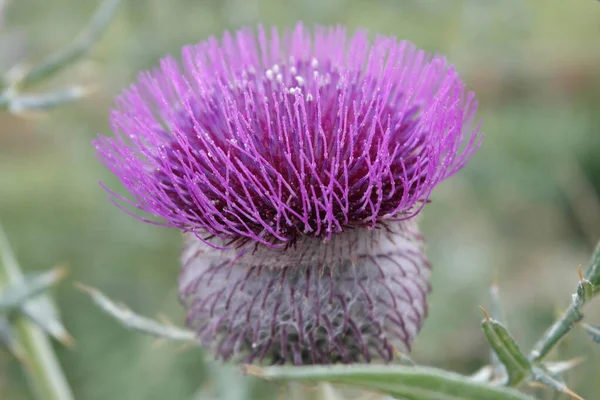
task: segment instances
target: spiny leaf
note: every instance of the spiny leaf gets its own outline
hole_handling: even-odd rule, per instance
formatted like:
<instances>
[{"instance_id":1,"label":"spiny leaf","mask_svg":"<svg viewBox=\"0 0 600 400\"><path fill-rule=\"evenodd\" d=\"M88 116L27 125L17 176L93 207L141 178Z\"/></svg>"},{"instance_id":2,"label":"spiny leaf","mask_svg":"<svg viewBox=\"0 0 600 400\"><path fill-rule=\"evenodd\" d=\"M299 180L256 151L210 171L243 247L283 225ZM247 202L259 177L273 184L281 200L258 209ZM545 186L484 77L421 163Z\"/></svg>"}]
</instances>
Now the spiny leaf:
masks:
<instances>
[{"instance_id":1,"label":"spiny leaf","mask_svg":"<svg viewBox=\"0 0 600 400\"><path fill-rule=\"evenodd\" d=\"M21 308L21 313L34 322L39 328L66 345L71 345L75 342L63 325L60 319L59 314L53 302L49 296L43 294L27 301ZM0 263L3 268L3 272L6 276L8 282L12 284L17 284L23 281L25 278L5 235L1 225L0 226ZM35 336L40 336L36 332Z\"/></svg>"},{"instance_id":2,"label":"spiny leaf","mask_svg":"<svg viewBox=\"0 0 600 400\"><path fill-rule=\"evenodd\" d=\"M0 292L0 312L6 312L22 306L28 300L40 294L51 287L65 276L67 272L66 268L59 267L52 270L29 277L17 283L10 285Z\"/></svg>"},{"instance_id":3,"label":"spiny leaf","mask_svg":"<svg viewBox=\"0 0 600 400\"><path fill-rule=\"evenodd\" d=\"M70 400L74 398L47 336L38 326L23 318L18 318L15 322L15 331L18 332L19 342L23 347L24 352L27 356L27 375L40 398ZM0 279L10 284L17 284L25 279L0 223ZM48 296L42 295L26 302L22 309L23 313L27 315L27 311L33 302L52 304Z\"/></svg>"},{"instance_id":4,"label":"spiny leaf","mask_svg":"<svg viewBox=\"0 0 600 400\"><path fill-rule=\"evenodd\" d=\"M141 316L134 313L129 309L123 305L116 304L98 290L82 284L75 284L78 288L89 295L97 306L99 306L102 310L122 324L126 328L156 337L180 341L185 341L189 342L195 340L195 333L192 331L157 322L158 321Z\"/></svg>"},{"instance_id":5,"label":"spiny leaf","mask_svg":"<svg viewBox=\"0 0 600 400\"><path fill-rule=\"evenodd\" d=\"M547 374L546 372L539 368L534 368L532 379L534 382L538 382L544 385L562 393L566 394L572 398L578 400L585 400L577 394L571 390L563 383Z\"/></svg>"},{"instance_id":6,"label":"spiny leaf","mask_svg":"<svg viewBox=\"0 0 600 400\"><path fill-rule=\"evenodd\" d=\"M78 86L74 86L48 93L32 94L19 94L14 96L9 96L6 101L5 107L10 112L14 114L21 114L25 115L43 111L76 101L86 96L90 93L91 89ZM0 101L1 106L3 101Z\"/></svg>"},{"instance_id":7,"label":"spiny leaf","mask_svg":"<svg viewBox=\"0 0 600 400\"><path fill-rule=\"evenodd\" d=\"M16 83L18 86L25 87L38 83L46 79L85 56L99 39L108 26L114 15L120 0L104 0L99 6L88 26L84 29L70 46L50 56L28 72L21 81Z\"/></svg>"},{"instance_id":8,"label":"spiny leaf","mask_svg":"<svg viewBox=\"0 0 600 400\"><path fill-rule=\"evenodd\" d=\"M578 357L565 361L551 362L547 362L543 364L544 369L545 369L553 375L558 375L570 370L575 367L578 366L584 362L584 360L582 357Z\"/></svg>"},{"instance_id":9,"label":"spiny leaf","mask_svg":"<svg viewBox=\"0 0 600 400\"><path fill-rule=\"evenodd\" d=\"M47 296L44 295L27 301L21 309L22 314L24 315L36 324L39 328L62 344L68 347L73 347L75 343L75 340L67 330L62 322L57 308L53 301Z\"/></svg>"},{"instance_id":10,"label":"spiny leaf","mask_svg":"<svg viewBox=\"0 0 600 400\"><path fill-rule=\"evenodd\" d=\"M433 368L395 365L367 365L358 365L311 366L307 367L287 366L279 367L261 367L249 365L244 368L246 373L267 379L282 381L295 381L303 383L329 382L346 385L410 400L532 400L533 398L510 388L496 387L474 382L467 377Z\"/></svg>"},{"instance_id":11,"label":"spiny leaf","mask_svg":"<svg viewBox=\"0 0 600 400\"><path fill-rule=\"evenodd\" d=\"M584 329L596 343L600 344L600 327L597 327L584 323L583 322L582 326Z\"/></svg>"},{"instance_id":12,"label":"spiny leaf","mask_svg":"<svg viewBox=\"0 0 600 400\"><path fill-rule=\"evenodd\" d=\"M551 374L554 375L558 375L570 370L583 363L584 359L581 357L577 357L566 361L548 362L543 363L543 368ZM475 382L497 384L499 384L503 381L494 375L494 369L492 365L485 365L476 372L468 377Z\"/></svg>"},{"instance_id":13,"label":"spiny leaf","mask_svg":"<svg viewBox=\"0 0 600 400\"><path fill-rule=\"evenodd\" d=\"M4 317L0 315L0 345L6 347L10 353L22 363L24 364L27 362L25 353L22 347L18 341L12 328L10 322Z\"/></svg>"},{"instance_id":14,"label":"spiny leaf","mask_svg":"<svg viewBox=\"0 0 600 400\"><path fill-rule=\"evenodd\" d=\"M485 309L481 307L485 317L481 324L483 330L486 337L492 348L506 369L508 376L508 385L515 386L522 382L531 372L531 365L527 358L522 352L506 328L496 320L491 319Z\"/></svg>"},{"instance_id":15,"label":"spiny leaf","mask_svg":"<svg viewBox=\"0 0 600 400\"><path fill-rule=\"evenodd\" d=\"M576 292L572 296L572 302L566 311L547 331L544 335L534 346L528 358L532 362L540 362L552 349L572 328L575 324L583 319L583 315L580 308L597 293L594 288L595 283L594 279L600 278L600 243L596 248L590 266L584 277L579 267L579 281Z\"/></svg>"}]
</instances>

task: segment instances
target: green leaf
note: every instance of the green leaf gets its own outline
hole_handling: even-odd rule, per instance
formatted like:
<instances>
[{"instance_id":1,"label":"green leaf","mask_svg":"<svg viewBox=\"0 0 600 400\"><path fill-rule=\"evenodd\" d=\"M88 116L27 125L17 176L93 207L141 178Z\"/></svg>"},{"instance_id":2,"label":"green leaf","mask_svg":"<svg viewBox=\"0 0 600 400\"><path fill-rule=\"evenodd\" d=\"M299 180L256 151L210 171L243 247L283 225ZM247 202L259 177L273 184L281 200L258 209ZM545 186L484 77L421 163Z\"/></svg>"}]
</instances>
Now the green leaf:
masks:
<instances>
[{"instance_id":1,"label":"green leaf","mask_svg":"<svg viewBox=\"0 0 600 400\"><path fill-rule=\"evenodd\" d=\"M425 367L393 365L364 365L309 366L305 367L288 366L278 367L261 367L250 365L245 367L245 372L266 379L282 381L295 381L305 383L329 382L346 385L410 400L533 400L533 398L510 388L496 387L474 382L467 377L441 370Z\"/></svg>"},{"instance_id":2,"label":"green leaf","mask_svg":"<svg viewBox=\"0 0 600 400\"><path fill-rule=\"evenodd\" d=\"M189 330L161 323L155 320L138 315L133 312L124 305L118 305L96 289L77 283L77 287L90 296L96 305L106 313L115 319L127 328L138 332L157 337L178 341L183 341L190 342L195 340L195 333Z\"/></svg>"},{"instance_id":3,"label":"green leaf","mask_svg":"<svg viewBox=\"0 0 600 400\"><path fill-rule=\"evenodd\" d=\"M492 348L506 369L508 376L508 385L515 386L522 382L531 372L532 367L526 356L521 351L519 347L506 328L502 324L495 320L490 318L485 309L482 308L485 317L481 324L483 330L485 335Z\"/></svg>"},{"instance_id":4,"label":"green leaf","mask_svg":"<svg viewBox=\"0 0 600 400\"><path fill-rule=\"evenodd\" d=\"M23 280L7 287L0 291L0 312L6 312L22 306L28 300L38 295L47 290L66 275L66 268L55 268L55 269L26 278Z\"/></svg>"}]
</instances>

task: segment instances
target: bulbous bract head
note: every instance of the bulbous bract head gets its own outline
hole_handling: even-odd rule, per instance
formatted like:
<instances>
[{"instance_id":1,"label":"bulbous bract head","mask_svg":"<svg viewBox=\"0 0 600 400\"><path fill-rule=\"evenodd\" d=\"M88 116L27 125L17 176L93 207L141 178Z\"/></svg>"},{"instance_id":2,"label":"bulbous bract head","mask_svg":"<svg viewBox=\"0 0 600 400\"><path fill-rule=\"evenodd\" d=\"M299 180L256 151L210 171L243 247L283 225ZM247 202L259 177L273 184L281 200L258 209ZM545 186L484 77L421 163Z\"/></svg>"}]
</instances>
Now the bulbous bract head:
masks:
<instances>
[{"instance_id":1,"label":"bulbous bract head","mask_svg":"<svg viewBox=\"0 0 600 400\"><path fill-rule=\"evenodd\" d=\"M362 30L349 37L343 28L315 28L312 33L299 24L293 31L244 30L183 48L181 62L165 57L158 68L140 75L137 83L122 93L110 119L115 137L99 137L95 144L101 159L121 180L134 200L129 200L109 191L120 208L124 204L156 218L146 221L182 229L187 234L179 286L182 303L188 308L188 324L197 330L199 341L218 357L272 362L315 363L371 361L375 357L390 361L396 348L408 351L426 316L430 273L414 217L422 209L435 185L462 168L479 144L478 128L472 126L477 104L454 70L442 57L428 55L409 43L378 36L371 45Z\"/></svg>"},{"instance_id":2,"label":"bulbous bract head","mask_svg":"<svg viewBox=\"0 0 600 400\"><path fill-rule=\"evenodd\" d=\"M369 362L373 359L392 360L396 350L409 351L411 343L419 331L427 312L426 296L429 292L429 264L422 254L421 239L413 220L389 224L386 229L358 229L335 235L325 244L317 238L305 237L297 241L295 246L284 251L261 245L247 245L241 248L223 251L210 247L189 233L182 259L183 267L179 282L181 300L188 310L188 324L197 330L199 341L221 358L257 362L267 360L272 363L323 364L338 362Z\"/></svg>"},{"instance_id":3,"label":"bulbous bract head","mask_svg":"<svg viewBox=\"0 0 600 400\"><path fill-rule=\"evenodd\" d=\"M102 160L119 177L134 198L134 202L119 198L137 209L163 219L164 224L193 232L201 238L219 237L231 242L251 240L272 246L288 244L305 235L329 240L332 235L355 227L374 227L381 221L408 218L418 212L436 184L462 167L476 146L477 130L470 127L476 106L473 95L467 94L457 72L440 56L430 56L407 42L398 42L393 38L377 37L371 46L363 30L348 38L343 28L316 28L312 34L301 25L282 35L259 28L256 37L250 29L224 35L220 43L215 38L183 49L181 64L171 57L162 59L159 68L141 74L137 83L117 97L117 107L110 119L116 137L100 137L95 143Z\"/></svg>"}]
</instances>

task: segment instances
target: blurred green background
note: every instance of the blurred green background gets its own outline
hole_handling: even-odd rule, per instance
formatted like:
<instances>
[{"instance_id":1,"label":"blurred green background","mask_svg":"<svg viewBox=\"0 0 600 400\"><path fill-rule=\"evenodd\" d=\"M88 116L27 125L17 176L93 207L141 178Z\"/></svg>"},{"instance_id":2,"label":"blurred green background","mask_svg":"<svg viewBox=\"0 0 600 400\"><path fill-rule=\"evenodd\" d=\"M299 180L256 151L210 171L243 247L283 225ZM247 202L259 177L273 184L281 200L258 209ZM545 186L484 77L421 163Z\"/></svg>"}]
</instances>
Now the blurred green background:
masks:
<instances>
[{"instance_id":1,"label":"blurred green background","mask_svg":"<svg viewBox=\"0 0 600 400\"><path fill-rule=\"evenodd\" d=\"M54 290L66 325L78 342L73 350L55 346L77 399L193 399L202 387L218 387L211 370L203 366L201 351L166 344L156 347L153 340L127 331L99 311L70 283L77 280L96 287L149 317L161 314L180 324L184 316L177 299L176 285L180 239L178 231L146 225L120 212L106 198L98 180L118 189L118 182L97 162L90 140L99 133L110 134L107 118L113 97L143 69L152 66L166 53L177 54L181 45L197 42L228 29L259 23L289 27L300 19L309 24L342 24L411 40L424 49L446 54L478 96L485 143L462 173L440 185L423 213L423 225L434 270L430 315L411 355L419 363L470 373L488 361L488 347L478 325L482 317L478 305L489 305L488 288L495 275L503 296L509 326L523 347L529 348L570 300L577 281L577 265L585 265L600 234L600 5L595 0L315 0L293 1L261 0L124 0L115 20L88 60L73 67L52 82L52 87L77 83L94 85L97 90L88 99L42 116L18 117L0 114L0 217L23 268L29 271L43 270L64 262L71 270L70 279ZM98 2L90 0L20 0L10 3L0 45L10 52L0 62L2 68L12 56L23 62L34 62L67 44L87 22ZM600 349L577 327L554 355L562 358L583 355L586 363L568 374L567 384L586 399L600 399ZM12 358L0 351L0 399L31 399L23 373ZM600 302L587 308L588 322L600 324ZM228 375L223 378L233 388L248 380ZM542 391L538 398L553 398Z\"/></svg>"}]
</instances>

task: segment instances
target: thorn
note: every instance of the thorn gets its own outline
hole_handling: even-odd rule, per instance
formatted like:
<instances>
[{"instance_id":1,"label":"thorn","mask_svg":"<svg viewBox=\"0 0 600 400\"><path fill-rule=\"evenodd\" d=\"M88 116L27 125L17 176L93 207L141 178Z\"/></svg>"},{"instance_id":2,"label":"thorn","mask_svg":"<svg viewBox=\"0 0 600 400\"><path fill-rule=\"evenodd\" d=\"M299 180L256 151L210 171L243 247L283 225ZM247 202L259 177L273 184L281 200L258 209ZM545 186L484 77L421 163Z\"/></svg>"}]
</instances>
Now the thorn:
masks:
<instances>
[{"instance_id":1,"label":"thorn","mask_svg":"<svg viewBox=\"0 0 600 400\"><path fill-rule=\"evenodd\" d=\"M57 338L61 344L70 349L74 349L76 344L76 341L74 337L69 333L65 331L61 336Z\"/></svg>"},{"instance_id":2,"label":"thorn","mask_svg":"<svg viewBox=\"0 0 600 400\"><path fill-rule=\"evenodd\" d=\"M91 296L94 296L98 294L98 290L95 289L91 287L80 282L73 282L73 286L82 292L87 294Z\"/></svg>"},{"instance_id":3,"label":"thorn","mask_svg":"<svg viewBox=\"0 0 600 400\"><path fill-rule=\"evenodd\" d=\"M67 266L65 265L59 265L54 268L56 274L56 278L58 282L59 281L66 277L69 273L70 272Z\"/></svg>"},{"instance_id":4,"label":"thorn","mask_svg":"<svg viewBox=\"0 0 600 400\"><path fill-rule=\"evenodd\" d=\"M575 399L580 400L586 400L568 388L566 387L564 387L562 391L564 393Z\"/></svg>"},{"instance_id":5,"label":"thorn","mask_svg":"<svg viewBox=\"0 0 600 400\"><path fill-rule=\"evenodd\" d=\"M498 289L498 284L499 280L498 275L498 270L494 268L493 273L492 281L491 285L491 289L496 290Z\"/></svg>"},{"instance_id":6,"label":"thorn","mask_svg":"<svg viewBox=\"0 0 600 400\"><path fill-rule=\"evenodd\" d=\"M582 364L586 361L586 358L583 356L579 356L581 357L576 357L570 360L566 361L567 365L568 363L569 368L573 368Z\"/></svg>"},{"instance_id":7,"label":"thorn","mask_svg":"<svg viewBox=\"0 0 600 400\"><path fill-rule=\"evenodd\" d=\"M486 320L486 321L490 321L491 319L487 311L483 306L479 306L479 307L483 313Z\"/></svg>"},{"instance_id":8,"label":"thorn","mask_svg":"<svg viewBox=\"0 0 600 400\"><path fill-rule=\"evenodd\" d=\"M407 355L400 351L396 346L392 345L391 345L394 353L399 359L402 363L410 365L415 365L414 361Z\"/></svg>"},{"instance_id":9,"label":"thorn","mask_svg":"<svg viewBox=\"0 0 600 400\"><path fill-rule=\"evenodd\" d=\"M580 264L578 268L578 273L580 282L584 280L584 278L582 270L582 266Z\"/></svg>"}]
</instances>

